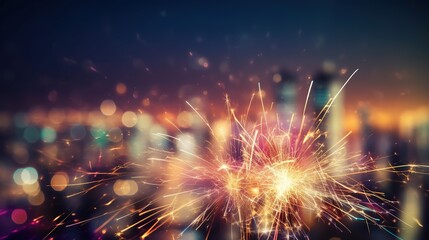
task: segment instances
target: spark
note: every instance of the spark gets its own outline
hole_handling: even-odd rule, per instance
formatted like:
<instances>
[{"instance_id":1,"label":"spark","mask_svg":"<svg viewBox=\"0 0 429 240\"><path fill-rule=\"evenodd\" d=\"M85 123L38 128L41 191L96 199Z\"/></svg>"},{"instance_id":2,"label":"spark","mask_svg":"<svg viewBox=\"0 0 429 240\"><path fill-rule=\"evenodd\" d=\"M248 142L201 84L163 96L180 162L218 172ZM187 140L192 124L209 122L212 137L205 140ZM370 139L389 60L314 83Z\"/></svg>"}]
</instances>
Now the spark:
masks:
<instances>
[{"instance_id":1,"label":"spark","mask_svg":"<svg viewBox=\"0 0 429 240\"><path fill-rule=\"evenodd\" d=\"M403 174L419 173L426 174L428 166L414 164L410 165L391 166L373 169L371 162L359 154L346 154L345 150L348 133L335 144L328 148L322 143L325 133L320 127L337 97L358 70L355 70L333 98L329 99L324 108L314 120L313 124L307 125L306 113L313 83L310 83L300 122L296 123L293 114L288 129L283 129L277 114L265 106L260 85L258 85L260 102L262 111L257 122L251 122L248 117L251 111L252 100L256 94L252 94L251 99L243 117L238 117L235 110L231 108L228 95L226 101L231 128L237 127L239 134L233 134L226 140L232 143L224 146L225 139L217 139L216 134L209 121L190 103L186 102L206 126L212 137L206 149L200 149L195 145L196 152L182 149L170 151L151 149L162 156L148 158L155 165L145 166L160 174L155 177L124 175L118 170L132 166L130 164L116 168L110 172L88 172L88 174L107 175L111 178L75 184L71 183L70 186L91 184L92 186L72 195L84 194L91 190L104 186L105 182L119 179L124 176L142 180L147 185L159 188L145 200L151 202L145 206L123 214L132 204L128 202L126 206L91 218L67 225L69 227L81 224L106 215L111 215L96 231L104 229L110 221L118 220L137 215L140 219L118 230L116 235L121 238L129 231L136 228L141 232L140 236L143 240L156 231L177 221L181 218L186 218L186 226L180 235L190 228L199 229L207 226L207 239L212 227L211 223L219 219L226 219L233 227L237 226L242 240L253 238L294 239L306 236L316 218L333 225L341 231L350 231L347 226L347 220L364 222L367 226L375 225L400 238L387 229L386 220L401 221L390 209L396 209L395 202L385 198L384 193L371 190L359 181L359 177L373 172L388 171ZM176 137L165 134L156 134L157 136L173 143L193 144ZM112 199L104 206L110 206L116 199ZM310 221L305 217L305 213L311 213ZM232 148L239 154L234 154Z\"/></svg>"}]
</instances>

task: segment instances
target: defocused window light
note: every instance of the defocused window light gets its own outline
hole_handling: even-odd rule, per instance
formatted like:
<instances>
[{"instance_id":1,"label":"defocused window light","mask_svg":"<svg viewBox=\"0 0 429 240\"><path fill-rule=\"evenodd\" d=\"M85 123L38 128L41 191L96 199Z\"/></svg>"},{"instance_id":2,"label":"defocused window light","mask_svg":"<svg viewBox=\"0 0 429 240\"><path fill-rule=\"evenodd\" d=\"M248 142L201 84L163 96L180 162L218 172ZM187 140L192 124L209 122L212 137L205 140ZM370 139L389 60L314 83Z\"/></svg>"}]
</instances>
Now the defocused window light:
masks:
<instances>
[{"instance_id":1,"label":"defocused window light","mask_svg":"<svg viewBox=\"0 0 429 240\"><path fill-rule=\"evenodd\" d=\"M68 110L66 114L66 120L70 123L82 123L84 118L83 113L79 111L73 110Z\"/></svg>"},{"instance_id":2,"label":"defocused window light","mask_svg":"<svg viewBox=\"0 0 429 240\"><path fill-rule=\"evenodd\" d=\"M216 138L220 141L224 143L227 143L227 141L225 140L229 139L229 138L231 134L231 129L230 122L225 120L218 120L214 122L213 127L213 133Z\"/></svg>"},{"instance_id":3,"label":"defocused window light","mask_svg":"<svg viewBox=\"0 0 429 240\"><path fill-rule=\"evenodd\" d=\"M40 108L35 108L28 113L28 117L29 121L30 122L36 125L40 125L43 124L46 119L46 113L44 109Z\"/></svg>"},{"instance_id":4,"label":"defocused window light","mask_svg":"<svg viewBox=\"0 0 429 240\"><path fill-rule=\"evenodd\" d=\"M89 125L94 126L98 126L103 125L104 118L105 118L103 114L98 111L92 111L88 113L87 117L87 121Z\"/></svg>"},{"instance_id":5,"label":"defocused window light","mask_svg":"<svg viewBox=\"0 0 429 240\"><path fill-rule=\"evenodd\" d=\"M116 195L121 196L131 196L137 193L138 189L138 187L137 183L133 180L117 180L114 184L113 189Z\"/></svg>"},{"instance_id":6,"label":"defocused window light","mask_svg":"<svg viewBox=\"0 0 429 240\"><path fill-rule=\"evenodd\" d=\"M176 145L178 150L181 151L193 154L194 153L196 153L197 149L197 143L194 136L192 134L188 133L178 134Z\"/></svg>"},{"instance_id":7,"label":"defocused window light","mask_svg":"<svg viewBox=\"0 0 429 240\"><path fill-rule=\"evenodd\" d=\"M117 94L121 95L126 93L127 90L127 86L123 83L119 83L117 84L115 89Z\"/></svg>"},{"instance_id":8,"label":"defocused window light","mask_svg":"<svg viewBox=\"0 0 429 240\"><path fill-rule=\"evenodd\" d=\"M70 131L70 135L73 141L74 140L79 140L83 139L86 135L86 131L84 126L80 125L75 125L71 127Z\"/></svg>"},{"instance_id":9,"label":"defocused window light","mask_svg":"<svg viewBox=\"0 0 429 240\"><path fill-rule=\"evenodd\" d=\"M188 230L186 231L182 233L181 233L183 237L183 239L193 240L197 240L204 239L204 238L198 231L194 230Z\"/></svg>"},{"instance_id":10,"label":"defocused window light","mask_svg":"<svg viewBox=\"0 0 429 240\"><path fill-rule=\"evenodd\" d=\"M276 83L280 83L282 79L281 75L277 73L273 75L273 81Z\"/></svg>"},{"instance_id":11,"label":"defocused window light","mask_svg":"<svg viewBox=\"0 0 429 240\"><path fill-rule=\"evenodd\" d=\"M106 130L103 129L98 127L92 127L90 130L91 135L96 139L101 138L106 136Z\"/></svg>"},{"instance_id":12,"label":"defocused window light","mask_svg":"<svg viewBox=\"0 0 429 240\"><path fill-rule=\"evenodd\" d=\"M168 141L164 135L168 133L167 132L165 128L158 124L153 124L149 131L150 142L152 146L162 147L166 147Z\"/></svg>"},{"instance_id":13,"label":"defocused window light","mask_svg":"<svg viewBox=\"0 0 429 240\"><path fill-rule=\"evenodd\" d=\"M23 209L16 209L12 211L11 217L12 221L16 224L24 224L27 220L27 212Z\"/></svg>"},{"instance_id":14,"label":"defocused window light","mask_svg":"<svg viewBox=\"0 0 429 240\"><path fill-rule=\"evenodd\" d=\"M153 119L151 115L145 114L143 113L138 116L137 128L141 131L145 131L149 130L153 122Z\"/></svg>"},{"instance_id":15,"label":"defocused window light","mask_svg":"<svg viewBox=\"0 0 429 240\"><path fill-rule=\"evenodd\" d=\"M190 112L186 111L183 111L179 113L177 117L177 125L182 128L187 128L191 127L193 123L193 119L194 117Z\"/></svg>"},{"instance_id":16,"label":"defocused window light","mask_svg":"<svg viewBox=\"0 0 429 240\"><path fill-rule=\"evenodd\" d=\"M44 192L39 191L38 194L34 195L29 195L27 199L30 204L34 206L38 206L44 203L45 199L45 197L43 193Z\"/></svg>"},{"instance_id":17,"label":"defocused window light","mask_svg":"<svg viewBox=\"0 0 429 240\"><path fill-rule=\"evenodd\" d=\"M43 142L47 143L51 143L55 141L57 135L55 130L49 127L44 127L41 132L41 138Z\"/></svg>"},{"instance_id":18,"label":"defocused window light","mask_svg":"<svg viewBox=\"0 0 429 240\"><path fill-rule=\"evenodd\" d=\"M40 191L40 186L38 182L37 181L31 184L24 184L22 187L23 191L27 194L31 196L33 196L37 195Z\"/></svg>"},{"instance_id":19,"label":"defocused window light","mask_svg":"<svg viewBox=\"0 0 429 240\"><path fill-rule=\"evenodd\" d=\"M100 146L104 146L107 142L107 131L102 128L96 127L92 127L90 131L91 133L91 134L95 140L96 141L94 142Z\"/></svg>"},{"instance_id":20,"label":"defocused window light","mask_svg":"<svg viewBox=\"0 0 429 240\"><path fill-rule=\"evenodd\" d=\"M24 184L22 180L21 176L23 169L24 168L20 168L16 169L13 175L13 179L16 184L18 185L22 185Z\"/></svg>"},{"instance_id":21,"label":"defocused window light","mask_svg":"<svg viewBox=\"0 0 429 240\"><path fill-rule=\"evenodd\" d=\"M146 107L150 106L150 98L145 98L142 100L142 104L145 108Z\"/></svg>"},{"instance_id":22,"label":"defocused window light","mask_svg":"<svg viewBox=\"0 0 429 240\"><path fill-rule=\"evenodd\" d=\"M38 141L39 139L39 132L38 128L37 128L33 126L28 126L30 127L25 128L24 133L24 138L27 142L32 143L34 143Z\"/></svg>"},{"instance_id":23,"label":"defocused window light","mask_svg":"<svg viewBox=\"0 0 429 240\"><path fill-rule=\"evenodd\" d=\"M22 113L18 113L14 115L13 121L16 127L19 128L25 128L28 124L28 122L26 114Z\"/></svg>"},{"instance_id":24,"label":"defocused window light","mask_svg":"<svg viewBox=\"0 0 429 240\"><path fill-rule=\"evenodd\" d=\"M29 154L27 148L25 144L20 142L19 142L12 144L12 154L15 161L16 162L22 164L26 163L29 159Z\"/></svg>"},{"instance_id":25,"label":"defocused window light","mask_svg":"<svg viewBox=\"0 0 429 240\"><path fill-rule=\"evenodd\" d=\"M116 111L116 105L114 101L107 99L103 101L100 106L100 110L104 115L109 116L113 115Z\"/></svg>"},{"instance_id":26,"label":"defocused window light","mask_svg":"<svg viewBox=\"0 0 429 240\"><path fill-rule=\"evenodd\" d=\"M35 183L38 179L38 174L36 169L32 167L26 167L28 168L24 168L21 173L21 179L24 184L31 184Z\"/></svg>"},{"instance_id":27,"label":"defocused window light","mask_svg":"<svg viewBox=\"0 0 429 240\"><path fill-rule=\"evenodd\" d=\"M10 116L9 114L5 112L1 112L0 115L0 129L6 129L10 127L10 125L11 121Z\"/></svg>"},{"instance_id":28,"label":"defocused window light","mask_svg":"<svg viewBox=\"0 0 429 240\"><path fill-rule=\"evenodd\" d=\"M121 129L119 128L115 128L111 129L108 133L108 137L109 141L110 141L114 143L118 143L122 141L123 139L123 134Z\"/></svg>"},{"instance_id":29,"label":"defocused window light","mask_svg":"<svg viewBox=\"0 0 429 240\"><path fill-rule=\"evenodd\" d=\"M129 128L133 127L137 124L138 118L137 120L137 116L134 112L130 111L126 111L122 116L122 123L125 127L129 127Z\"/></svg>"},{"instance_id":30,"label":"defocused window light","mask_svg":"<svg viewBox=\"0 0 429 240\"><path fill-rule=\"evenodd\" d=\"M197 64L204 68L208 68L209 67L209 63L207 59L203 57L199 57L201 58L198 58L197 62L199 63Z\"/></svg>"},{"instance_id":31,"label":"defocused window light","mask_svg":"<svg viewBox=\"0 0 429 240\"><path fill-rule=\"evenodd\" d=\"M59 124L63 123L66 118L66 116L65 112L59 109L53 109L49 111L48 116L49 121L54 124Z\"/></svg>"},{"instance_id":32,"label":"defocused window light","mask_svg":"<svg viewBox=\"0 0 429 240\"><path fill-rule=\"evenodd\" d=\"M51 187L56 191L63 191L68 185L69 181L69 177L67 173L63 172L57 172L51 179Z\"/></svg>"}]
</instances>

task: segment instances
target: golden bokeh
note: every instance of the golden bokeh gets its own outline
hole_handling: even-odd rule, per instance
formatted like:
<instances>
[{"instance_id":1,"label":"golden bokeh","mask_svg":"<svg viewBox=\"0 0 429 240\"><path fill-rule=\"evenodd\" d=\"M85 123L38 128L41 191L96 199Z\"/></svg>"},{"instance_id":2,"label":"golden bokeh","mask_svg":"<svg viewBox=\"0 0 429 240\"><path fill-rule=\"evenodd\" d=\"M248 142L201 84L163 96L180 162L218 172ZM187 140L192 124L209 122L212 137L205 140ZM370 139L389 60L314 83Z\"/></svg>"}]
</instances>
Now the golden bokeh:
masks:
<instances>
[{"instance_id":1,"label":"golden bokeh","mask_svg":"<svg viewBox=\"0 0 429 240\"><path fill-rule=\"evenodd\" d=\"M57 172L51 179L51 187L56 191L62 191L68 186L69 180L68 174L64 172Z\"/></svg>"}]
</instances>

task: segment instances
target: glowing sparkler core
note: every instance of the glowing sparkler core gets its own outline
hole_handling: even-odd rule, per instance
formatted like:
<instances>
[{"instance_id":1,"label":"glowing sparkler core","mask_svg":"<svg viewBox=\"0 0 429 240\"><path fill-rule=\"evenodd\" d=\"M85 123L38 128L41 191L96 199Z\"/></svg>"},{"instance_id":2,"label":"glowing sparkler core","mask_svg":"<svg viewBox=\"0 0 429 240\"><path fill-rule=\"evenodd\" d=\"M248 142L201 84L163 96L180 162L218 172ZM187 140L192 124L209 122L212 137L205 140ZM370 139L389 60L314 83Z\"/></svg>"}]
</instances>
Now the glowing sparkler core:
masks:
<instances>
[{"instance_id":1,"label":"glowing sparkler core","mask_svg":"<svg viewBox=\"0 0 429 240\"><path fill-rule=\"evenodd\" d=\"M288 170L274 170L273 174L275 178L274 181L275 189L277 193L277 198L284 197L288 197L284 195L288 195L289 193L296 185L295 179L291 175Z\"/></svg>"},{"instance_id":2,"label":"glowing sparkler core","mask_svg":"<svg viewBox=\"0 0 429 240\"><path fill-rule=\"evenodd\" d=\"M237 194L240 194L241 190L240 181L241 180L230 176L227 181L226 186L227 191L233 196Z\"/></svg>"}]
</instances>

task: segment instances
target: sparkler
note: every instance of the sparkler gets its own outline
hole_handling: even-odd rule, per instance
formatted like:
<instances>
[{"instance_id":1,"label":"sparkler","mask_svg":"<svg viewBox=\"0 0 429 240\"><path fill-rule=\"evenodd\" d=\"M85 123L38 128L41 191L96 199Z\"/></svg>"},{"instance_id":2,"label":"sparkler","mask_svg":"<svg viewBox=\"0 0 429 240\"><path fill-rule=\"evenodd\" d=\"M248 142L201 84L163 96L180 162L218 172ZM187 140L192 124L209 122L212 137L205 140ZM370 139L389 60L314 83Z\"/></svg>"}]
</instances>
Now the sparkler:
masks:
<instances>
[{"instance_id":1,"label":"sparkler","mask_svg":"<svg viewBox=\"0 0 429 240\"><path fill-rule=\"evenodd\" d=\"M271 111L266 111L260 89L259 94L262 110L259 121L255 123L247 122L247 114L241 120L231 108L228 96L226 100L229 116L229 128L238 127L239 135L220 138L209 123L192 105L188 104L206 125L213 139L203 154L184 148L176 152L170 152L153 149L151 150L164 156L150 158L151 166L139 165L138 167L149 168L158 173L154 176L130 176L141 180L146 184L157 186L158 190L147 200L148 204L123 213L137 203L129 201L123 206L100 216L111 215L95 232L99 231L111 221L117 221L126 217L139 216L138 220L117 230L117 237L123 237L133 229L138 229L141 238L145 239L159 229L174 222L185 215L187 224L182 232L171 237L179 237L185 233L188 228L204 228L209 238L215 219L224 219L234 228L238 229L238 235L231 229L231 238L236 239L264 238L268 239L289 239L308 238L307 233L311 226L311 218L318 218L342 230L348 230L346 220L359 221L378 226L396 237L387 224L388 220L401 221L391 209L395 209L396 202L386 199L383 193L371 190L358 180L360 176L377 171L390 171L399 174L409 174L428 167L415 165L390 166L382 169L374 169L368 160L359 154L347 155L344 150L348 134L333 146L326 147L322 140L326 134L320 127L339 93L358 70L356 70L345 83L338 93L330 99L311 125L306 126L306 109L308 100L311 94L312 83L310 84L299 127L294 129L297 121L292 117L289 128L284 129L276 118L276 114ZM107 173L86 173L111 176L96 182L94 186L80 193L86 192L110 180L129 176L119 170L136 164L127 164ZM185 139L164 134L157 134L157 136L184 146L195 144ZM70 227L88 222L96 218L76 222L66 225ZM225 144L225 142L234 142L239 144Z\"/></svg>"},{"instance_id":2,"label":"sparkler","mask_svg":"<svg viewBox=\"0 0 429 240\"><path fill-rule=\"evenodd\" d=\"M199 164L189 163L177 158L168 159L169 162L181 163L185 166L181 172L177 173L183 180L183 185L176 189L177 193L164 196L171 197L191 192L197 195L196 201L207 202L197 210L198 215L189 225L198 227L203 223L209 221L216 214L222 213L222 217L229 218L233 224L239 225L241 239L247 239L253 236L271 236L275 239L280 238L297 238L305 235L307 227L301 212L306 209L342 228L347 228L341 221L343 216L356 220L362 220L379 225L379 219L373 215L381 216L389 212L378 205L374 199L389 203L380 193L373 192L349 176L371 171L367 164L354 161L350 164L341 166L336 165L340 157L338 153L344 148L344 139L331 149L327 149L317 141L325 134L319 127L336 97L331 99L320 114L313 126L305 133L304 128L305 113L298 132L294 133L290 127L287 131L280 128L279 123L272 124L268 122L261 95L263 112L259 123L250 128L245 123L238 120L233 111L231 111L232 122L240 127L240 135L233 140L240 142L241 161L234 160L234 156L214 153L208 159L185 152L199 160ZM155 225L163 225L159 222L184 207L193 207L194 201L177 207L174 204L164 212ZM194 186L199 182L209 182L210 186ZM304 108L304 113L310 94L309 90ZM204 120L209 129L213 132L208 122ZM151 229L142 236L150 235ZM357 160L358 155L349 158ZM377 205L378 209L370 206Z\"/></svg>"}]
</instances>

